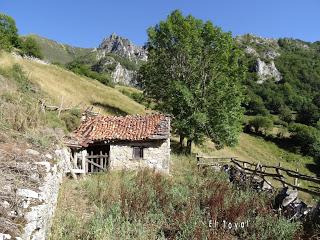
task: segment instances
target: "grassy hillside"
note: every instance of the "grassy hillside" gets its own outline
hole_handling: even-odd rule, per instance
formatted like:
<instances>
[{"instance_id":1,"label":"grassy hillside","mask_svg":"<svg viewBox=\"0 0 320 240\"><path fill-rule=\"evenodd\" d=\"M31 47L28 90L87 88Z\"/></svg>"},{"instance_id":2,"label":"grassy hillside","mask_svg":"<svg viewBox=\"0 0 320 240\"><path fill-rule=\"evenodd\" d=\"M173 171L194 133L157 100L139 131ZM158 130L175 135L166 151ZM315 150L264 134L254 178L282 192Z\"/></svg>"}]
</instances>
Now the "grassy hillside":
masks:
<instances>
[{"instance_id":1,"label":"grassy hillside","mask_svg":"<svg viewBox=\"0 0 320 240\"><path fill-rule=\"evenodd\" d=\"M10 54L2 52L0 58L0 65L3 67L10 67L16 63L20 64L28 75L31 81L39 85L42 91L43 91L54 100L56 104L60 103L62 98L63 98L64 105L69 106L81 105L83 106L94 105L96 110L106 114L141 114L145 113L145 107L144 107L123 94L115 88L108 87L95 80L79 76L55 65L47 65L17 57L15 57Z\"/></svg>"},{"instance_id":2,"label":"grassy hillside","mask_svg":"<svg viewBox=\"0 0 320 240\"><path fill-rule=\"evenodd\" d=\"M91 51L93 50L89 48L84 48L74 47L66 44L62 44L52 40L36 35L28 35L31 37L39 44L40 48L45 60L52 62L62 63L63 64L71 61L78 57L85 55Z\"/></svg>"},{"instance_id":3,"label":"grassy hillside","mask_svg":"<svg viewBox=\"0 0 320 240\"><path fill-rule=\"evenodd\" d=\"M201 153L211 156L218 157L236 157L240 160L246 161L254 163L259 163L266 165L277 166L280 162L283 167L293 170L298 169L300 173L306 174L312 176L316 176L315 171L316 166L312 157L302 155L293 153L287 150L281 148L271 141L267 141L261 137L256 136L243 133L240 135L239 144L235 147L228 147L218 150L216 150L213 143L208 141L202 146L197 146L194 148L194 152ZM302 198L308 202L313 202L312 196L308 194L300 192L299 194ZM310 187L308 183L300 180L300 186L306 187ZM280 186L278 181L273 183L277 186Z\"/></svg>"}]
</instances>

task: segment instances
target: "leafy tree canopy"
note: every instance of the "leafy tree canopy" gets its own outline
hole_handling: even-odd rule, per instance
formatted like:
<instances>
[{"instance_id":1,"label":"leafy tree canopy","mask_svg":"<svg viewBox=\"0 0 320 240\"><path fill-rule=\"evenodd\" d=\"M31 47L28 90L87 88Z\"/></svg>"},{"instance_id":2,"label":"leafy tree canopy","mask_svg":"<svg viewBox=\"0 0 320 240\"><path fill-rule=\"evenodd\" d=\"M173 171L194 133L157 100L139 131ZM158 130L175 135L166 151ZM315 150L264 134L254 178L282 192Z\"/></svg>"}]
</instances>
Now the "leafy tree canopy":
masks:
<instances>
[{"instance_id":1,"label":"leafy tree canopy","mask_svg":"<svg viewBox=\"0 0 320 240\"><path fill-rule=\"evenodd\" d=\"M240 61L241 52L235 45L231 33L225 33L219 28L214 26L210 21L204 22L190 15L185 17L180 11L176 10L169 15L166 20L148 29L148 62L141 66L139 73L139 80L147 96L156 99L159 109L174 116L173 123L174 130L182 138L187 138L190 148L192 141L201 142L204 136L208 136L218 144L234 145L237 141L241 128L241 122L243 111L241 104L243 97L240 83L245 74L245 70Z\"/></svg>"},{"instance_id":2,"label":"leafy tree canopy","mask_svg":"<svg viewBox=\"0 0 320 240\"><path fill-rule=\"evenodd\" d=\"M0 48L7 50L10 50L13 46L17 46L19 45L19 41L18 32L15 22L15 20L11 17L4 14L0 13Z\"/></svg>"}]
</instances>

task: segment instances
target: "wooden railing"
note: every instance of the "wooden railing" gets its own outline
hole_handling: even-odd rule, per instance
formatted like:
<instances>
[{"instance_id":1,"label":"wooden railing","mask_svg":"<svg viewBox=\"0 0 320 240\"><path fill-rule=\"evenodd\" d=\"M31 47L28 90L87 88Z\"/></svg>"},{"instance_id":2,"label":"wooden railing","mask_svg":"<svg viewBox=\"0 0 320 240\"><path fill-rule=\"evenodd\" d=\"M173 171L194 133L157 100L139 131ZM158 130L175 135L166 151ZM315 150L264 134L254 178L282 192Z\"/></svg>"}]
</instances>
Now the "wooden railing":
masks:
<instances>
[{"instance_id":1,"label":"wooden railing","mask_svg":"<svg viewBox=\"0 0 320 240\"><path fill-rule=\"evenodd\" d=\"M74 179L78 179L76 174L81 174L85 175L87 173L92 173L96 172L107 171L108 169L109 163L109 159L108 154L104 153L101 150L98 155L94 155L93 152L87 153L84 151L79 153L77 152L74 153L74 156L71 156L70 162L67 163L68 170L71 174Z\"/></svg>"},{"instance_id":2,"label":"wooden railing","mask_svg":"<svg viewBox=\"0 0 320 240\"><path fill-rule=\"evenodd\" d=\"M234 165L237 169L243 172L247 175L256 175L260 177L268 182L266 178L269 178L279 182L284 186L289 186L298 190L314 195L320 196L320 187L314 186L309 186L309 188L301 187L298 180L315 184L320 184L320 178L299 173L298 169L294 170L289 169L282 167L279 162L278 166L265 165L258 163L253 163L245 161L239 160L235 157L222 157L224 158L201 156L197 155L197 163L198 169L205 167L216 166L222 166L228 164Z\"/></svg>"}]
</instances>

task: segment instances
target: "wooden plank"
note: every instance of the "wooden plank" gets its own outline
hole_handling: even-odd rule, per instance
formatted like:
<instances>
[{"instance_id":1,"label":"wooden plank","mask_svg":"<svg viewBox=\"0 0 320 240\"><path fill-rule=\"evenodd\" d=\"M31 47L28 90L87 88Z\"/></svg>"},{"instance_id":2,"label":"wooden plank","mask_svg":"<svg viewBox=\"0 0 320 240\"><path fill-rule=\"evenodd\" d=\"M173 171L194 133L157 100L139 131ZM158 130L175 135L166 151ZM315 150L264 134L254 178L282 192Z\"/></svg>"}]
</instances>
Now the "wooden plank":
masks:
<instances>
[{"instance_id":1,"label":"wooden plank","mask_svg":"<svg viewBox=\"0 0 320 240\"><path fill-rule=\"evenodd\" d=\"M78 153L76 152L74 153L73 164L73 168L77 168L77 167Z\"/></svg>"},{"instance_id":2,"label":"wooden plank","mask_svg":"<svg viewBox=\"0 0 320 240\"><path fill-rule=\"evenodd\" d=\"M104 159L102 156L102 151L100 151L100 167L101 165L104 170L103 162L103 158Z\"/></svg>"},{"instance_id":3,"label":"wooden plank","mask_svg":"<svg viewBox=\"0 0 320 240\"><path fill-rule=\"evenodd\" d=\"M82 170L85 172L83 172L85 176L86 170L86 152L84 151L82 151L81 162Z\"/></svg>"},{"instance_id":4,"label":"wooden plank","mask_svg":"<svg viewBox=\"0 0 320 240\"><path fill-rule=\"evenodd\" d=\"M298 190L311 194L315 195L320 196L320 192L318 191L316 191L304 188L298 186L294 186L294 185L284 181L282 179L278 178L275 178L273 179L284 183L293 188L296 188Z\"/></svg>"},{"instance_id":5,"label":"wooden plank","mask_svg":"<svg viewBox=\"0 0 320 240\"><path fill-rule=\"evenodd\" d=\"M88 173L89 171L89 164L87 160L87 158L85 158L86 165L85 169L86 171L84 172Z\"/></svg>"},{"instance_id":6,"label":"wooden plank","mask_svg":"<svg viewBox=\"0 0 320 240\"><path fill-rule=\"evenodd\" d=\"M106 155L102 154L100 155L94 155L90 156L92 155L87 156L87 158L94 159L100 159L102 157L108 157L108 155L104 154Z\"/></svg>"},{"instance_id":7,"label":"wooden plank","mask_svg":"<svg viewBox=\"0 0 320 240\"><path fill-rule=\"evenodd\" d=\"M90 161L91 165L91 172L94 172L94 165L92 164L94 160L93 159L92 161L90 157L91 162ZM91 151L91 155L93 156L93 151Z\"/></svg>"},{"instance_id":8,"label":"wooden plank","mask_svg":"<svg viewBox=\"0 0 320 240\"><path fill-rule=\"evenodd\" d=\"M104 170L106 170L102 167L104 166L101 166L98 164L92 161L87 159L87 163L88 161L91 165L95 165L94 166Z\"/></svg>"}]
</instances>

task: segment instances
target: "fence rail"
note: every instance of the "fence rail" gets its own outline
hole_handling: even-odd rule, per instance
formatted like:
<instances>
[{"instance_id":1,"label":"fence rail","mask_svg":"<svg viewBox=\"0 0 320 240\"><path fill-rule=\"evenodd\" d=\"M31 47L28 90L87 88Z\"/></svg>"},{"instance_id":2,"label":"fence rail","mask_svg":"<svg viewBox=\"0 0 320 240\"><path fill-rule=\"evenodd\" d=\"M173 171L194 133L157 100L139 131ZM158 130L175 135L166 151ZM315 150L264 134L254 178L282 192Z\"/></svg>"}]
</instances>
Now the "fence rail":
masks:
<instances>
[{"instance_id":1,"label":"fence rail","mask_svg":"<svg viewBox=\"0 0 320 240\"><path fill-rule=\"evenodd\" d=\"M266 177L272 178L274 180L280 182L284 186L289 186L298 190L314 195L320 196L320 188L315 186L307 186L311 188L300 187L298 181L301 180L309 183L313 183L320 184L320 178L299 173L298 168L296 171L282 167L280 162L278 166L264 165L260 163L253 163L246 161L239 160L237 157L215 157L201 156L197 155L197 163L198 169L205 167L215 166L219 166L227 164L231 164L235 166L239 170L243 172L248 175L256 175L260 177L265 180Z\"/></svg>"}]
</instances>

